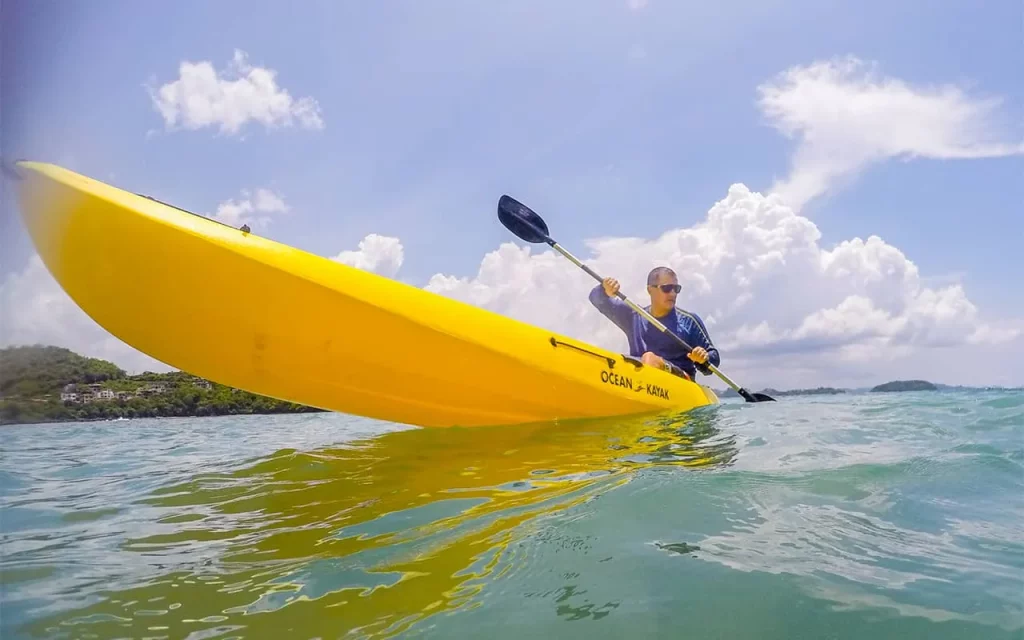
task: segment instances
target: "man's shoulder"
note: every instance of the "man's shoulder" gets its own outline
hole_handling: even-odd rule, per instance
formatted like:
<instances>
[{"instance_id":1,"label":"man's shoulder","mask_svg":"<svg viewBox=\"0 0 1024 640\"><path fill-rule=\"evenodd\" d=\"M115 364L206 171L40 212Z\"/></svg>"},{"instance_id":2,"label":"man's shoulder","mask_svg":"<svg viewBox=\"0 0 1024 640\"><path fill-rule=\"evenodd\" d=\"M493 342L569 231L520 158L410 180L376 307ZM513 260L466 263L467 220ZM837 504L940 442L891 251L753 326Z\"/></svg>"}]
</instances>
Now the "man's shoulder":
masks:
<instances>
[{"instance_id":1,"label":"man's shoulder","mask_svg":"<svg viewBox=\"0 0 1024 640\"><path fill-rule=\"evenodd\" d=\"M693 326L698 327L703 324L703 321L697 313L677 307L675 315L681 327L684 326Z\"/></svg>"}]
</instances>

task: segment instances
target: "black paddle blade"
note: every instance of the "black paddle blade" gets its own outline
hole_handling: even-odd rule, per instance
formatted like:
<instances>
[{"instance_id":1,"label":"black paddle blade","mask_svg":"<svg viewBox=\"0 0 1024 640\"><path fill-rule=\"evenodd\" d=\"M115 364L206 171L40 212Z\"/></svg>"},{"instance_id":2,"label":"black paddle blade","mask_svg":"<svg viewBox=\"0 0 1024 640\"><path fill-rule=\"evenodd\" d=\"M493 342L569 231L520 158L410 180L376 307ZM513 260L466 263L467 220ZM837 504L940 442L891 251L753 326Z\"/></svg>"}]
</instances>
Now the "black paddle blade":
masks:
<instances>
[{"instance_id":1,"label":"black paddle blade","mask_svg":"<svg viewBox=\"0 0 1024 640\"><path fill-rule=\"evenodd\" d=\"M530 243L551 243L548 233L547 225L541 217L529 208L508 195L504 195L499 199L498 208L498 217L502 224L514 234L523 240Z\"/></svg>"},{"instance_id":2,"label":"black paddle blade","mask_svg":"<svg viewBox=\"0 0 1024 640\"><path fill-rule=\"evenodd\" d=\"M776 401L773 397L760 393L752 393L741 388L739 394L748 402L755 402Z\"/></svg>"}]
</instances>

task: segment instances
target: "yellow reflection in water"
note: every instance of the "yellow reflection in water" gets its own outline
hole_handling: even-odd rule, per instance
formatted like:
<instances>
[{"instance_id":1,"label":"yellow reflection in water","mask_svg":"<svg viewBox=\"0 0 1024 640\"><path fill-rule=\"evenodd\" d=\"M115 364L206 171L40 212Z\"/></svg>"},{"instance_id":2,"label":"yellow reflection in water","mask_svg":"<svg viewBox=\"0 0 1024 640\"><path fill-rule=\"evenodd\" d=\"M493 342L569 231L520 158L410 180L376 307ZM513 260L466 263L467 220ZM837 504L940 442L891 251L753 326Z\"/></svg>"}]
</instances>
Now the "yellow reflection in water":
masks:
<instances>
[{"instance_id":1,"label":"yellow reflection in water","mask_svg":"<svg viewBox=\"0 0 1024 640\"><path fill-rule=\"evenodd\" d=\"M474 605L474 595L522 561L513 542L524 542L524 525L546 515L563 511L629 480L636 470L653 466L713 467L729 464L736 453L732 439L721 436L715 426L717 411L713 406L680 415L493 428L400 431L335 448L306 452L282 451L235 473L199 476L188 483L159 490L146 502L167 512L154 527L166 531L125 541L125 555L141 554L159 572L142 586L106 593L101 603L39 624L34 630L41 635L93 633L101 637L122 636L206 637L217 632L247 637L390 636L429 616Z\"/></svg>"}]
</instances>

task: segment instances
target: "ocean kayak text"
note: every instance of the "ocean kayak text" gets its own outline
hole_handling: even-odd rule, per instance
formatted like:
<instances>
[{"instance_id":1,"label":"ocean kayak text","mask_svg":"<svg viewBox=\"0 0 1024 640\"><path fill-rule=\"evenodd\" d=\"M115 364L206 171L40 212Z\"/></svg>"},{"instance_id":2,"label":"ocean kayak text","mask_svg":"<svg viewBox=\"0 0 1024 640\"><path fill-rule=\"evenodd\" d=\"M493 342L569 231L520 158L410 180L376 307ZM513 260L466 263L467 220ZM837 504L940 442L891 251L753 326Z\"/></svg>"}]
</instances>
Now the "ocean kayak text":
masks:
<instances>
[{"instance_id":1,"label":"ocean kayak text","mask_svg":"<svg viewBox=\"0 0 1024 640\"><path fill-rule=\"evenodd\" d=\"M668 400L670 395L667 390L659 386L650 384L643 384L635 387L631 378L607 371L601 371L601 378L602 382L613 385L620 386L639 392L646 390L648 395L656 396Z\"/></svg>"}]
</instances>

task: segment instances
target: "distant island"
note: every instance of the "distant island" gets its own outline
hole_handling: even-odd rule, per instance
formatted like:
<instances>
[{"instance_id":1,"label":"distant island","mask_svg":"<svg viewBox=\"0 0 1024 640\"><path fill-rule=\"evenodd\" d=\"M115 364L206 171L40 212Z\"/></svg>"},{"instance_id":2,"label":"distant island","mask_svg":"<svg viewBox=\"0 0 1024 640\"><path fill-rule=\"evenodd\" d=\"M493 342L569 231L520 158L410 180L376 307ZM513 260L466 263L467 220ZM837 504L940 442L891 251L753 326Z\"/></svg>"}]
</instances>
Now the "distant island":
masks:
<instances>
[{"instance_id":1,"label":"distant island","mask_svg":"<svg viewBox=\"0 0 1024 640\"><path fill-rule=\"evenodd\" d=\"M939 385L923 380L909 380L907 381L892 381L872 387L867 391L874 392L894 392L951 389L955 388L943 385ZM821 395L837 395L857 392L857 390L828 387L816 387L818 388L783 390L768 388L755 391L767 394L773 397L790 396ZM736 398L741 397L737 392L730 388L725 390L715 390L717 395L723 398ZM966 387L954 387L960 389Z\"/></svg>"},{"instance_id":2,"label":"distant island","mask_svg":"<svg viewBox=\"0 0 1024 640\"><path fill-rule=\"evenodd\" d=\"M0 349L0 424L16 424L71 421L86 421L123 418L319 412L323 410L266 397L215 383L183 372L129 374L112 363L101 359L84 357L68 349L51 346L19 346Z\"/></svg>"},{"instance_id":3,"label":"distant island","mask_svg":"<svg viewBox=\"0 0 1024 640\"><path fill-rule=\"evenodd\" d=\"M888 392L911 391L931 391L938 390L937 386L929 382L922 380L909 380L905 381L894 381L875 386L871 390L871 392Z\"/></svg>"}]
</instances>

